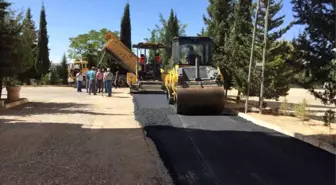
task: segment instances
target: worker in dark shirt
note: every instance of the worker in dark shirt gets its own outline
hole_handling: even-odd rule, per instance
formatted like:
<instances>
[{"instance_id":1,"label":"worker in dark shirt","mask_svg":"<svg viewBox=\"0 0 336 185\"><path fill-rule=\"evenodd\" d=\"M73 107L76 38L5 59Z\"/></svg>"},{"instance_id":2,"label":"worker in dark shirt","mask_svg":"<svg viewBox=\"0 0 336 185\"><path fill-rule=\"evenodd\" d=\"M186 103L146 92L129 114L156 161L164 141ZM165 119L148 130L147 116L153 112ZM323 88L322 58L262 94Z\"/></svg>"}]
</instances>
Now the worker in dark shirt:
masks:
<instances>
[{"instance_id":1,"label":"worker in dark shirt","mask_svg":"<svg viewBox=\"0 0 336 185\"><path fill-rule=\"evenodd\" d=\"M154 73L156 78L160 79L160 75L161 77L160 72L161 65L162 59L161 61L160 53L157 51L155 51L155 56L154 60L155 60L153 64L154 68Z\"/></svg>"}]
</instances>

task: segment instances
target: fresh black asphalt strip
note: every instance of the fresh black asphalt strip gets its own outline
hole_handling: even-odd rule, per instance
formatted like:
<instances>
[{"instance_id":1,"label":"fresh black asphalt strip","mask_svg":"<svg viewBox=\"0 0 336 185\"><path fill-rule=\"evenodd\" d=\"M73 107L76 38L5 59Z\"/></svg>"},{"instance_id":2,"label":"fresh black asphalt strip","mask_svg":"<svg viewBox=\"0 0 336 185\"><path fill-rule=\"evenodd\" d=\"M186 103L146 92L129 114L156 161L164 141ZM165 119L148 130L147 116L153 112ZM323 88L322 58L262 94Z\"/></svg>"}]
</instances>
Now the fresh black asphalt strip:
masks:
<instances>
[{"instance_id":1,"label":"fresh black asphalt strip","mask_svg":"<svg viewBox=\"0 0 336 185\"><path fill-rule=\"evenodd\" d=\"M134 99L136 108L135 114L138 121L143 125L148 137L153 140L163 161L170 173L176 185L212 185L210 184L230 185L336 185L335 168L335 155L329 153L298 140L256 125L236 116L221 115L219 116L184 116L174 114L174 109L166 103L165 95L134 95Z\"/></svg>"}]
</instances>

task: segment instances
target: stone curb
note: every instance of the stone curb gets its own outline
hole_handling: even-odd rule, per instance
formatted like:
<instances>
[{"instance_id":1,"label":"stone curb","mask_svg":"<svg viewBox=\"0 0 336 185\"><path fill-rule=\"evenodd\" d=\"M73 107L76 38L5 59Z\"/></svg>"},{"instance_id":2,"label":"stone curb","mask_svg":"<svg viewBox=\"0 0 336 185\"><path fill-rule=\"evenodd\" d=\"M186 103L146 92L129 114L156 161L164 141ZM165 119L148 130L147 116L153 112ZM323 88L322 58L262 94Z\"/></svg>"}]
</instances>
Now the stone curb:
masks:
<instances>
[{"instance_id":1,"label":"stone curb","mask_svg":"<svg viewBox=\"0 0 336 185\"><path fill-rule=\"evenodd\" d=\"M21 87L75 87L75 85L21 85Z\"/></svg>"},{"instance_id":2,"label":"stone curb","mask_svg":"<svg viewBox=\"0 0 336 185\"><path fill-rule=\"evenodd\" d=\"M273 124L253 118L247 114L238 112L237 115L242 118L252 122L253 123L260 126L268 128L286 135L297 139L307 143L324 150L333 154L336 155L336 147L330 144L311 137L307 137L299 133L295 133L284 129L274 124Z\"/></svg>"},{"instance_id":3,"label":"stone curb","mask_svg":"<svg viewBox=\"0 0 336 185\"><path fill-rule=\"evenodd\" d=\"M25 104L29 102L27 98L21 98L20 100L6 104L5 103L5 107L1 108L0 109L1 110L9 109L10 108Z\"/></svg>"}]
</instances>

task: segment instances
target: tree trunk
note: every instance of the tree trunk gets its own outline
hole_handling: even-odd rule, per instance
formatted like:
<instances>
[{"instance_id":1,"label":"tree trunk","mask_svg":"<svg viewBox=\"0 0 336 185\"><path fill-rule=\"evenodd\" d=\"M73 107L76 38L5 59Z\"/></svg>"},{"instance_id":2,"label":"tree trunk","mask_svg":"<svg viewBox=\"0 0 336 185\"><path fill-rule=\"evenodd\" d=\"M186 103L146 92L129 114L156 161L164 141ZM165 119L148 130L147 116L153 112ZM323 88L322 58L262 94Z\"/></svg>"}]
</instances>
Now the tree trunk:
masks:
<instances>
[{"instance_id":1,"label":"tree trunk","mask_svg":"<svg viewBox=\"0 0 336 185\"><path fill-rule=\"evenodd\" d=\"M270 0L267 0L266 8L265 19L264 36L264 43L262 58L262 69L261 80L260 97L260 102L259 109L260 109L259 113L262 114L263 107L264 91L264 74L265 68L266 56L267 48L268 30L268 24Z\"/></svg>"},{"instance_id":2,"label":"tree trunk","mask_svg":"<svg viewBox=\"0 0 336 185\"><path fill-rule=\"evenodd\" d=\"M0 76L0 100L1 98L3 86L3 79L1 75Z\"/></svg>"},{"instance_id":3,"label":"tree trunk","mask_svg":"<svg viewBox=\"0 0 336 185\"><path fill-rule=\"evenodd\" d=\"M258 0L256 11L255 18L254 26L253 31L252 43L250 57L249 68L248 77L247 88L247 92L245 102L245 113L249 112L248 111L248 106L250 90L251 75L252 71L252 64L254 60L254 51L255 41L256 33L258 12L259 13L260 0Z\"/></svg>"},{"instance_id":4,"label":"tree trunk","mask_svg":"<svg viewBox=\"0 0 336 185\"><path fill-rule=\"evenodd\" d=\"M240 91L238 91L236 98L236 103L239 103L240 101Z\"/></svg>"}]
</instances>

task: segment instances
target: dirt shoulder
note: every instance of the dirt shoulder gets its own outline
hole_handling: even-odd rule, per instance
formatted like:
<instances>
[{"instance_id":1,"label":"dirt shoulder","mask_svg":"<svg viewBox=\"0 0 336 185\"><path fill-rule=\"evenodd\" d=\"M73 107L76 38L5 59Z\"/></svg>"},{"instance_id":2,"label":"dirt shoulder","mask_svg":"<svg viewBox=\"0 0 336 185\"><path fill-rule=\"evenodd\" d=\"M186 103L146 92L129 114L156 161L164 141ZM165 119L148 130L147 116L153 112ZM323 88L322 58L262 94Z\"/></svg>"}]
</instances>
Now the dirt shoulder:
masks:
<instances>
[{"instance_id":1,"label":"dirt shoulder","mask_svg":"<svg viewBox=\"0 0 336 185\"><path fill-rule=\"evenodd\" d=\"M248 115L256 119L275 125L282 130L293 133L296 133L303 136L307 138L317 139L323 143L329 144L336 148L336 123L331 123L330 126L325 126L321 120L323 119L324 111L327 110L327 107L323 105L320 101L315 99L308 91L303 89L294 88L289 91L289 95L286 97L288 102L292 108L301 101L305 98L309 104L308 108L309 118L311 118L307 121L303 121L300 119L293 116L289 116L266 114L259 114L254 110L258 110L257 105L258 97L251 97L250 106L253 111L249 112ZM232 101L229 101L228 108L232 108L240 112L244 113L244 99L242 99L241 103L237 104ZM276 109L280 107L281 101L283 101L284 97L281 97L279 101L270 100L266 100L268 107L272 109ZM228 93L232 97L237 92L232 91Z\"/></svg>"},{"instance_id":2,"label":"dirt shoulder","mask_svg":"<svg viewBox=\"0 0 336 185\"><path fill-rule=\"evenodd\" d=\"M173 184L152 142L145 139L142 128L134 118L134 109L132 98L128 93L127 89L114 90L113 97L102 97L102 95L90 96L85 93L77 93L74 88L58 87L28 87L22 89L22 96L30 99L31 103L4 111L0 112L0 181L4 184L77 184L81 185L88 184L121 184L125 185L144 184Z\"/></svg>"}]
</instances>

